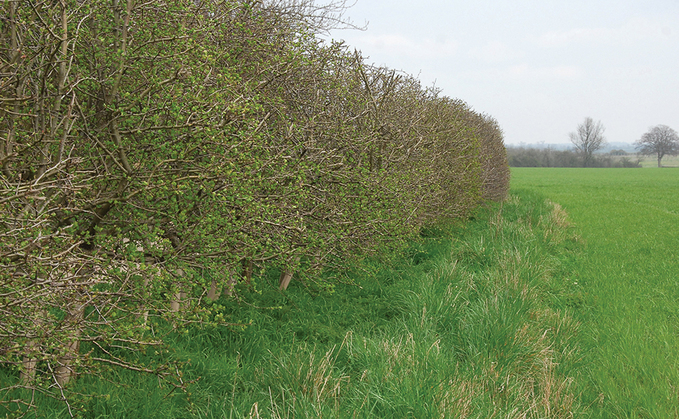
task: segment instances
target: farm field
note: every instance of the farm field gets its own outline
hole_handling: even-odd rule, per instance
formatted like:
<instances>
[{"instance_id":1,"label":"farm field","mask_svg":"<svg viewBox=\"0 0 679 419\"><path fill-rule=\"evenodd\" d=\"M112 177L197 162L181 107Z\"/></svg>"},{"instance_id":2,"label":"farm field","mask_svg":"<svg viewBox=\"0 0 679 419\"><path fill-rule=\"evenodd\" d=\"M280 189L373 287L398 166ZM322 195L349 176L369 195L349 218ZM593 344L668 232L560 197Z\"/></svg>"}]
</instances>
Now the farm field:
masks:
<instances>
[{"instance_id":1,"label":"farm field","mask_svg":"<svg viewBox=\"0 0 679 419\"><path fill-rule=\"evenodd\" d=\"M575 309L575 317L581 320L580 338L584 355L584 367L578 382L581 404L586 407L590 418L679 418L679 278L679 171L674 169L545 169L517 168L512 170L512 191L527 189L538 192L563 206L585 243L583 255L573 266L573 283L580 287L584 295L583 304Z\"/></svg>"}]
</instances>

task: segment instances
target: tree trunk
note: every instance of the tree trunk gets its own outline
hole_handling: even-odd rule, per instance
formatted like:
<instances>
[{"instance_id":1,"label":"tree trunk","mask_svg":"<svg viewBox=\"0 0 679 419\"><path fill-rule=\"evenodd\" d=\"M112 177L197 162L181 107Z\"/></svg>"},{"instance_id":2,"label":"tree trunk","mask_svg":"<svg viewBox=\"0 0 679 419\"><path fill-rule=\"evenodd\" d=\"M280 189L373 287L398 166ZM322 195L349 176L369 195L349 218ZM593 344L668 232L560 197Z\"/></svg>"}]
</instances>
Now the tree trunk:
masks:
<instances>
[{"instance_id":1,"label":"tree trunk","mask_svg":"<svg viewBox=\"0 0 679 419\"><path fill-rule=\"evenodd\" d=\"M243 279L245 283L249 286L251 285L251 281L254 267L252 260L245 258L242 261L243 275Z\"/></svg>"},{"instance_id":2,"label":"tree trunk","mask_svg":"<svg viewBox=\"0 0 679 419\"><path fill-rule=\"evenodd\" d=\"M234 295L235 293L235 286L237 282L237 280L233 278L229 279L225 287L222 292L224 294L230 297Z\"/></svg>"},{"instance_id":3,"label":"tree trunk","mask_svg":"<svg viewBox=\"0 0 679 419\"><path fill-rule=\"evenodd\" d=\"M186 299L188 293L180 291L174 295L174 299L170 302L170 310L173 312L177 312L181 309L181 305L182 301Z\"/></svg>"},{"instance_id":4,"label":"tree trunk","mask_svg":"<svg viewBox=\"0 0 679 419\"><path fill-rule=\"evenodd\" d=\"M39 349L38 338L27 341L24 349L25 353L22 359L22 370L20 376L20 383L26 385L32 383L36 377L38 359L34 357L34 353L38 352ZM33 330L40 330L45 318L47 314L44 310L39 310L35 313L35 317L33 321Z\"/></svg>"},{"instance_id":5,"label":"tree trunk","mask_svg":"<svg viewBox=\"0 0 679 419\"><path fill-rule=\"evenodd\" d=\"M213 280L211 283L210 289L208 291L206 297L207 300L213 301L217 300L221 295L222 291L217 288L217 282Z\"/></svg>"},{"instance_id":6,"label":"tree trunk","mask_svg":"<svg viewBox=\"0 0 679 419\"><path fill-rule=\"evenodd\" d=\"M173 312L178 312L181 308L181 303L185 298L186 300L187 293L183 291L178 291L174 296L170 303L170 310ZM181 277L185 276L184 275L183 269L177 269L177 276Z\"/></svg>"},{"instance_id":7,"label":"tree trunk","mask_svg":"<svg viewBox=\"0 0 679 419\"><path fill-rule=\"evenodd\" d=\"M38 359L34 355L40 352L40 337L37 336L27 342L24 348L24 355L22 358L22 370L20 374L20 380L21 384L26 385L32 384L36 376ZM42 327L47 320L48 316L48 311L41 309L37 309L33 315L32 324L30 329L38 336L41 332Z\"/></svg>"},{"instance_id":8,"label":"tree trunk","mask_svg":"<svg viewBox=\"0 0 679 419\"><path fill-rule=\"evenodd\" d=\"M279 282L279 290L286 290L293 277L292 266L296 265L300 261L300 257L296 256L294 259L293 265L287 268L282 270Z\"/></svg>"},{"instance_id":9,"label":"tree trunk","mask_svg":"<svg viewBox=\"0 0 679 419\"><path fill-rule=\"evenodd\" d=\"M54 375L58 385L63 387L72 379L74 374L73 365L78 356L81 334L82 336L82 327L81 323L84 317L84 313L86 304L81 301L75 296L76 301L69 310L64 321L66 334L65 342L63 342L63 355L57 359L57 367L55 370Z\"/></svg>"},{"instance_id":10,"label":"tree trunk","mask_svg":"<svg viewBox=\"0 0 679 419\"><path fill-rule=\"evenodd\" d=\"M27 385L33 382L35 378L37 369L37 364L38 360L30 355L25 355L22 359L22 366L23 368L20 375L20 384ZM26 352L30 353L37 346L35 342L29 342L26 346Z\"/></svg>"},{"instance_id":11,"label":"tree trunk","mask_svg":"<svg viewBox=\"0 0 679 419\"><path fill-rule=\"evenodd\" d=\"M286 290L289 285L293 276L293 272L283 271L281 273L279 284L279 289L282 290Z\"/></svg>"}]
</instances>

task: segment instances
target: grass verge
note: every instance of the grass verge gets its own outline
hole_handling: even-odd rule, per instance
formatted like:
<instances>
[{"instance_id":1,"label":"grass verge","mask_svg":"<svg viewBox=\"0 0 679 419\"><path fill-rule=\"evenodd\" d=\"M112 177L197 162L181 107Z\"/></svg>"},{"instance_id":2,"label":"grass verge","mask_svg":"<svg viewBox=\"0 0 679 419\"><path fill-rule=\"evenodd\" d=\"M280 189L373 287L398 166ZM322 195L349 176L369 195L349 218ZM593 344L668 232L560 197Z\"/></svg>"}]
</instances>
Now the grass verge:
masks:
<instances>
[{"instance_id":1,"label":"grass verge","mask_svg":"<svg viewBox=\"0 0 679 419\"><path fill-rule=\"evenodd\" d=\"M240 302L220 300L217 307L228 321L250 325L244 328L196 327L170 335L168 353L139 354L147 357L170 356L184 364L182 380L194 382L186 393L162 386L153 377L112 370L102 379L82 378L75 387L96 397L81 397L70 406L78 416L97 418L289 418L298 417L353 418L409 417L506 418L569 418L584 412L574 386L583 359L577 340L580 326L570 314L583 300L581 289L569 274L580 245L561 207L527 191L511 195L505 203L482 210L470 222L430 229L399 264L366 266L375 275L354 275L354 284L339 284L333 294L314 295L295 285L284 293L275 290L275 274L270 279L272 286L247 296ZM35 415L41 417L63 417L68 414L62 404L44 400Z\"/></svg>"}]
</instances>

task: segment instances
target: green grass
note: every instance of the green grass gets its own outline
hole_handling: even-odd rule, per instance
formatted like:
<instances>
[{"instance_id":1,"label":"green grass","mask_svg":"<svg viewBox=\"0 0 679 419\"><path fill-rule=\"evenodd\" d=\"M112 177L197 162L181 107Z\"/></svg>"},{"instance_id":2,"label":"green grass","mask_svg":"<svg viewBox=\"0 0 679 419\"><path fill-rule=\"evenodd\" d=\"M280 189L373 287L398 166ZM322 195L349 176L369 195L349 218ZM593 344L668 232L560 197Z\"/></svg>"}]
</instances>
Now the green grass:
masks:
<instances>
[{"instance_id":1,"label":"green grass","mask_svg":"<svg viewBox=\"0 0 679 419\"><path fill-rule=\"evenodd\" d=\"M576 311L583 324L580 339L586 354L586 379L578 383L582 404L589 407L589 416L599 418L679 418L679 172L673 169L512 169L512 191L528 189L543 194L564 207L586 243L586 251L573 267L576 280L585 292L585 304Z\"/></svg>"},{"instance_id":2,"label":"green grass","mask_svg":"<svg viewBox=\"0 0 679 419\"><path fill-rule=\"evenodd\" d=\"M504 203L478 212L470 222L429 230L399 263L387 265L375 262L365 267L373 274L354 273L355 285L339 284L333 294L312 294L296 283L284 294L275 289L276 275L273 271L261 293L245 294L243 302L220 300L221 310L229 322L252 324L244 328L196 327L171 335L166 356L184 363L182 381L194 381L185 393L148 376L117 370L104 374L104 379L80 377L72 389L97 395L73 397L71 407L79 416L91 418L391 418L568 418L585 413L575 390L581 380L582 356L577 340L580 327L570 314L585 302L582 290L569 273L582 247L559 206L545 201L541 195L521 190ZM38 399L39 409L30 414L40 417L69 417L63 403ZM138 357L160 358L151 349Z\"/></svg>"}]
</instances>

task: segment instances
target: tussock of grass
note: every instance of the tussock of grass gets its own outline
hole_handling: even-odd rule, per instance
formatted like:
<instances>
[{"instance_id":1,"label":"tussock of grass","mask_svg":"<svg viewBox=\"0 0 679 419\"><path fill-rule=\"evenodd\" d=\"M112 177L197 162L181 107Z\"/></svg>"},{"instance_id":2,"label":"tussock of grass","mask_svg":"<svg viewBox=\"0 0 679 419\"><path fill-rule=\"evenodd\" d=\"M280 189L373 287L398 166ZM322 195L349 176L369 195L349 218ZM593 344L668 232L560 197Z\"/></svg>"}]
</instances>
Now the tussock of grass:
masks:
<instances>
[{"instance_id":1,"label":"tussock of grass","mask_svg":"<svg viewBox=\"0 0 679 419\"><path fill-rule=\"evenodd\" d=\"M571 255L575 239L562 209L538 196L525 193L511 196L505 203L485 210L467 224L430 229L399 266L373 265L373 277L354 275L356 285L338 285L334 294L311 295L297 285L284 294L274 288L276 274L260 294L247 295L242 303L221 300L223 317L230 321L251 325L241 329L195 328L173 337L171 355L184 363L184 380L196 380L187 394L160 387L152 378L135 375L121 376L129 387L116 387L96 382L102 397L83 401L81 413L88 417L292 418L297 417L352 418L410 417L415 418L569 418L583 411L572 388L582 355L574 339L580 325L571 317L569 303L573 298L563 262Z\"/></svg>"}]
</instances>

